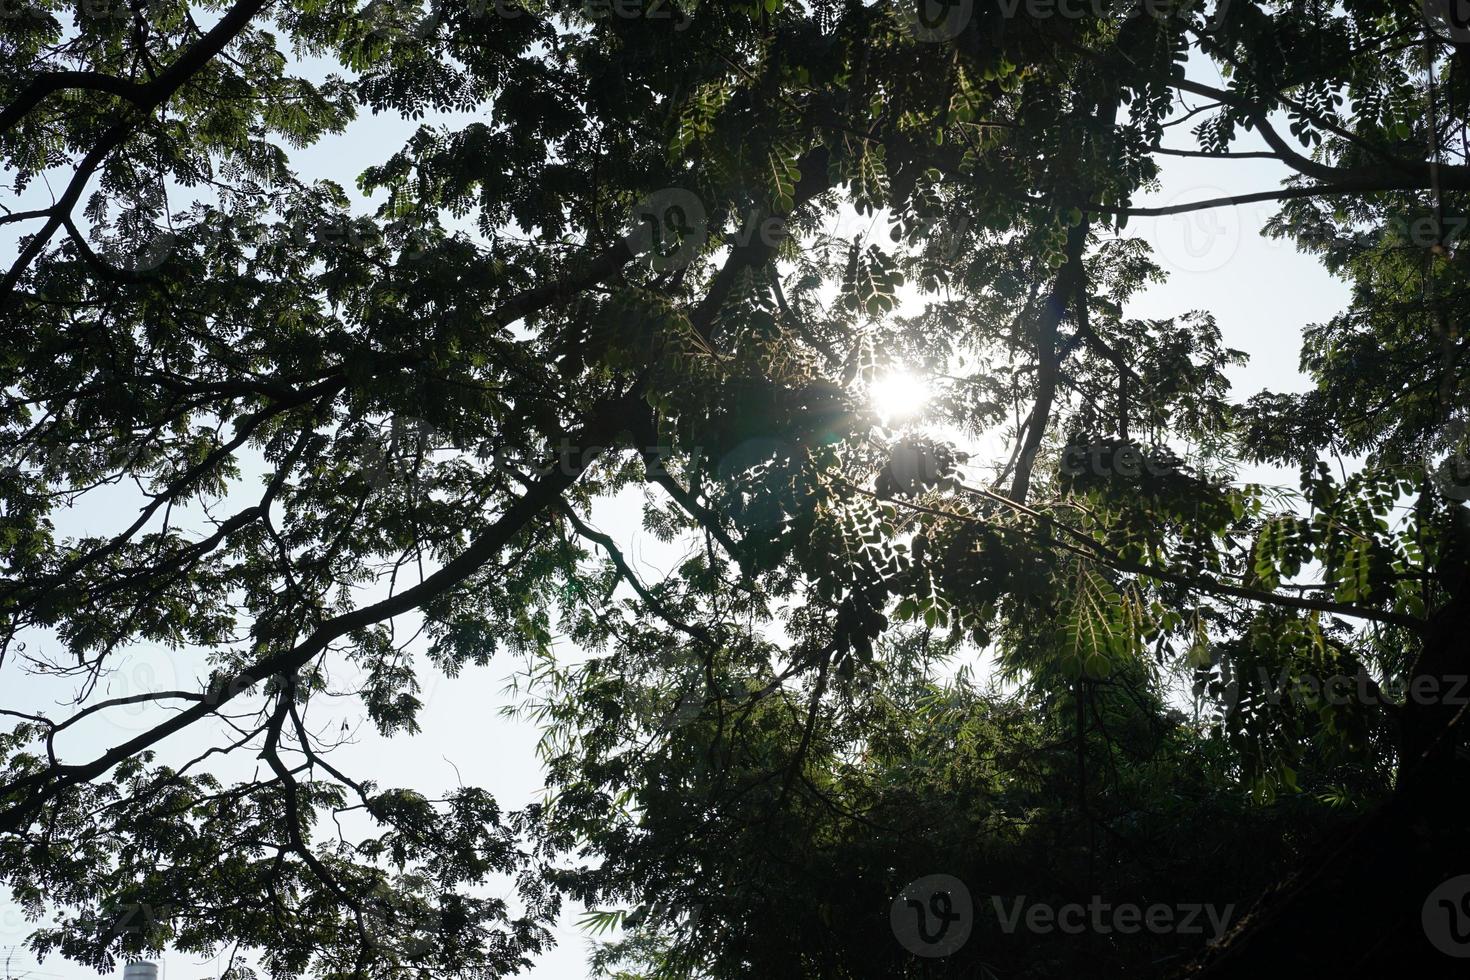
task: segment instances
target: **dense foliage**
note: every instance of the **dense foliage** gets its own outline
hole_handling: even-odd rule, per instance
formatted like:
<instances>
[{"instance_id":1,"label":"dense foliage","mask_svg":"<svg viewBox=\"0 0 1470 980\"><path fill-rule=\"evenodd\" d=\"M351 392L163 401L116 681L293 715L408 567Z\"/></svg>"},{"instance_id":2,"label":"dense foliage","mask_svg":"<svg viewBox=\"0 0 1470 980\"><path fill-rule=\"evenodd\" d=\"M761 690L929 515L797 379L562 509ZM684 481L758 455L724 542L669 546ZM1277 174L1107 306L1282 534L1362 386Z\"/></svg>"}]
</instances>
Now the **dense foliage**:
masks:
<instances>
[{"instance_id":1,"label":"dense foliage","mask_svg":"<svg viewBox=\"0 0 1470 980\"><path fill-rule=\"evenodd\" d=\"M1467 519L1464 217L1470 40L1431 4L1170 3L1114 8L1006 3L418 2L45 3L9 3L0 22L0 152L15 199L0 221L20 237L1 283L0 664L76 679L70 714L7 704L0 740L0 877L31 912L61 916L34 943L99 967L148 949L241 950L240 974L502 976L535 957L566 893L626 930L598 964L628 976L1154 975L1210 961L1194 936L1002 936L982 911L973 944L946 960L916 960L885 932L889 901L907 881L938 868L1009 896L1248 903L1303 866L1222 944L1216 975L1255 972L1252 954L1367 969L1425 946L1422 934L1364 952L1365 922L1417 923L1419 897L1461 865L1463 703L1404 695L1396 680L1451 690L1470 670L1470 523ZM1134 206L1167 155L1274 158L1290 176L1283 186L1172 211L1280 200L1272 227L1352 283L1350 308L1306 333L1307 394L1234 398L1224 372L1238 362L1207 310L1136 320L1128 300L1163 274L1127 219L1170 212ZM307 712L346 692L383 735L413 736L425 674L511 659L527 665L527 709L545 726L548 802L508 815L479 788L388 787L339 767ZM355 190L301 176L300 156L365 114L413 121L413 133L360 167ZM685 555L663 581L647 581L590 514L596 502L642 498L645 527ZM107 698L103 679L148 645L163 645L199 686ZM898 368L944 381L921 426L895 426L874 412L870 389ZM60 750L74 724L145 702L157 721L94 755ZM1242 461L1276 462L1301 474L1288 490L1239 482ZM110 516L105 528L69 532L61 512L91 499ZM1361 676L1381 697L1334 698L1313 680ZM1008 684L994 689L953 668L985 653ZM1335 923L1319 910L1342 887L1361 889ZM485 896L508 876L519 883L516 905ZM1008 446L995 460L968 452L980 436ZM121 908L170 908L134 929Z\"/></svg>"}]
</instances>

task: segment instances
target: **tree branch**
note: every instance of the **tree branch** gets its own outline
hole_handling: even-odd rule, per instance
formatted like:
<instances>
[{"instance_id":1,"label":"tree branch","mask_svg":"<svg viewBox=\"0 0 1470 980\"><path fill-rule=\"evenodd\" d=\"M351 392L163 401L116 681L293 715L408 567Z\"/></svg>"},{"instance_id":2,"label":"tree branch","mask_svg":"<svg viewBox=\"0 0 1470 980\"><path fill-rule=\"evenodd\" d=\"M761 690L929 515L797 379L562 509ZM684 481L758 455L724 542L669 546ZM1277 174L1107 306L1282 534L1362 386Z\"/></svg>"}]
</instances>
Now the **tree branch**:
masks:
<instances>
[{"instance_id":1,"label":"tree branch","mask_svg":"<svg viewBox=\"0 0 1470 980\"><path fill-rule=\"evenodd\" d=\"M551 465L526 493L509 505L499 518L460 554L415 586L370 605L339 615L319 624L303 642L264 657L237 673L216 679L201 701L164 722L112 748L87 763L45 770L0 786L0 799L8 803L0 813L0 833L19 832L31 815L71 787L103 775L114 766L212 714L223 705L273 675L293 673L326 650L329 644L345 635L419 607L464 582L554 504L577 480L622 427L624 418L641 399L635 394L605 400L592 412L593 417L573 440L587 449L559 465Z\"/></svg>"}]
</instances>

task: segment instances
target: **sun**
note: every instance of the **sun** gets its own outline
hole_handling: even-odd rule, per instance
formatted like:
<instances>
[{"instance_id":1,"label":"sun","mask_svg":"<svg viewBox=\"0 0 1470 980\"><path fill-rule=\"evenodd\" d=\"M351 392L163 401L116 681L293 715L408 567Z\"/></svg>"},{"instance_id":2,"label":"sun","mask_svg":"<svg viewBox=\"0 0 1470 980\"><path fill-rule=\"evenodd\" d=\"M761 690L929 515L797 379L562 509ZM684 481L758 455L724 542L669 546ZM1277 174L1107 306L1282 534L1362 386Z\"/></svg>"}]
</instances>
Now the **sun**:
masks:
<instances>
[{"instance_id":1,"label":"sun","mask_svg":"<svg viewBox=\"0 0 1470 980\"><path fill-rule=\"evenodd\" d=\"M873 409L885 425L913 420L921 414L933 395L925 381L910 371L894 371L883 375L873 381L869 388L869 398Z\"/></svg>"}]
</instances>

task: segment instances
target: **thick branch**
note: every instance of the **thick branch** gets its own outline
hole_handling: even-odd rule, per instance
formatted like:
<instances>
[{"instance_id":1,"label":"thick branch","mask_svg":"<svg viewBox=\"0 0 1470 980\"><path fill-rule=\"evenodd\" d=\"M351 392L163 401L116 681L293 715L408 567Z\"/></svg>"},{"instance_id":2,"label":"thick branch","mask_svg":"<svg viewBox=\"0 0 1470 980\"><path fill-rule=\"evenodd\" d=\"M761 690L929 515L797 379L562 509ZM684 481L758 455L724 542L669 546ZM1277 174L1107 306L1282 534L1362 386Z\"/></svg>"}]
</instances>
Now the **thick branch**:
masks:
<instances>
[{"instance_id":1,"label":"thick branch","mask_svg":"<svg viewBox=\"0 0 1470 980\"><path fill-rule=\"evenodd\" d=\"M573 441L587 449L552 466L462 553L416 585L376 603L336 616L320 624L305 640L288 649L267 656L238 673L217 679L202 701L86 763L46 770L0 786L0 797L9 803L0 813L0 833L19 831L34 813L71 787L105 775L112 767L217 712L221 706L275 674L289 674L303 667L340 637L416 608L450 591L479 570L507 544L557 502L616 435L639 400L636 395L604 401Z\"/></svg>"},{"instance_id":2,"label":"thick branch","mask_svg":"<svg viewBox=\"0 0 1470 980\"><path fill-rule=\"evenodd\" d=\"M166 101L236 37L270 0L241 0L224 15L219 22L152 82L138 88L138 95L131 99L136 110L108 129L78 167L61 198L49 210L50 217L43 227L27 244L0 283L0 306L8 305L13 290L24 272L71 213L92 176L108 155L125 140L141 117ZM7 116L19 106L19 102L6 109ZM28 110L22 106L19 110L21 116Z\"/></svg>"},{"instance_id":3,"label":"thick branch","mask_svg":"<svg viewBox=\"0 0 1470 980\"><path fill-rule=\"evenodd\" d=\"M1082 258L1090 224L1085 220L1069 231L1066 249L1066 261L1060 270L1038 316L1036 399L1028 420L1028 427L1018 456L1011 488L1011 497L1017 501L1024 501L1028 493L1033 469L1051 413L1062 356L1058 348L1058 328L1067 308L1079 289L1085 290L1085 273L1082 267Z\"/></svg>"}]
</instances>

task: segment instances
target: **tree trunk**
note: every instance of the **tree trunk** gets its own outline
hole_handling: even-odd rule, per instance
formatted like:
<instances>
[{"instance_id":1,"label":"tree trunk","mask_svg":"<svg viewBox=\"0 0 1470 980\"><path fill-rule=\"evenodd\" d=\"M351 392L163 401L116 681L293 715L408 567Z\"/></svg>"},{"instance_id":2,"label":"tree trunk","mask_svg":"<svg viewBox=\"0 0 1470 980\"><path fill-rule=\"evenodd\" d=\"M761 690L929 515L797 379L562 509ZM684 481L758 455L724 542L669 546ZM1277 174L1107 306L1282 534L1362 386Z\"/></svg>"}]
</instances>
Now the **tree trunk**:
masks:
<instances>
[{"instance_id":1,"label":"tree trunk","mask_svg":"<svg viewBox=\"0 0 1470 980\"><path fill-rule=\"evenodd\" d=\"M1218 980L1267 976L1399 977L1470 977L1470 766L1459 750L1467 730L1464 677L1470 673L1470 538L1462 515L1453 531L1457 546L1448 549L1448 601L1433 615L1411 675L1401 729L1399 778L1393 797L1368 817L1345 840L1328 842L1306 865L1263 896L1216 947L1185 971L1186 976ZM1446 881L1465 875L1464 888L1436 892ZM1438 695L1414 696L1416 682Z\"/></svg>"}]
</instances>

